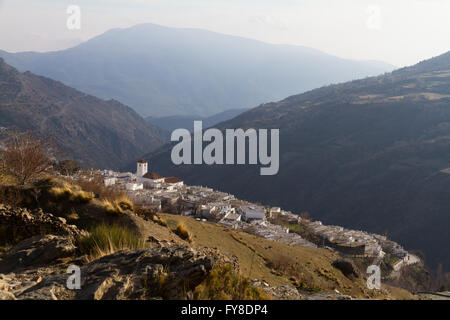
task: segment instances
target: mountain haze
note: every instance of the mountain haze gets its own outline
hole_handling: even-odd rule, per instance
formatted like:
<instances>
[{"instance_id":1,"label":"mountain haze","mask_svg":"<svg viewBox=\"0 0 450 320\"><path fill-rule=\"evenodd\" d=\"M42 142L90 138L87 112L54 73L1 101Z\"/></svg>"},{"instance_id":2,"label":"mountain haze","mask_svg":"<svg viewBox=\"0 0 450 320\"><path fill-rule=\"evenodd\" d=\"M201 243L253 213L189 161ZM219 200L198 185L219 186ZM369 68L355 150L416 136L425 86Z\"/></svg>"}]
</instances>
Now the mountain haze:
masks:
<instances>
[{"instance_id":1,"label":"mountain haze","mask_svg":"<svg viewBox=\"0 0 450 320\"><path fill-rule=\"evenodd\" d=\"M181 177L189 184L206 185L236 194L241 198L284 207L295 212L309 211L312 217L328 223L384 234L401 243L411 250L419 249L425 252L427 262L434 267L443 262L445 270L450 270L450 176L445 169L450 167L450 52L443 55L385 75L320 88L276 102L264 104L216 126L221 129L230 128L280 128L280 168L277 176L259 176L259 166L238 165L189 165L173 166L170 159L170 150L167 146L152 154L150 161L153 170L163 175L173 175Z\"/></svg>"},{"instance_id":2,"label":"mountain haze","mask_svg":"<svg viewBox=\"0 0 450 320\"><path fill-rule=\"evenodd\" d=\"M125 29L113 29L73 48L56 52L40 53L33 52L11 53L0 51L0 57L20 71L28 71L60 81L69 86L105 99L113 98L130 106L144 116L192 115L209 116L229 109L246 108L268 101L278 100L289 95L308 90L327 84L341 82L394 70L392 65L374 61L355 61L338 58L313 49L299 46L269 44L253 40L196 29L169 28L152 24L144 24Z\"/></svg>"},{"instance_id":3,"label":"mountain haze","mask_svg":"<svg viewBox=\"0 0 450 320\"><path fill-rule=\"evenodd\" d=\"M68 87L59 82L41 76L37 76L29 72L20 73L0 59L0 126L10 128L14 127L23 130L29 130L37 133L45 137L51 137L57 144L63 157L70 158L80 161L84 166L90 166L102 168L118 168L125 165L143 153L148 152L161 145L163 141L160 135L160 129L148 123L134 111L130 108L116 101L105 101Z\"/></svg>"},{"instance_id":4,"label":"mountain haze","mask_svg":"<svg viewBox=\"0 0 450 320\"><path fill-rule=\"evenodd\" d=\"M184 128L193 131L193 123L197 120L201 120L204 128L211 127L221 122L231 119L244 112L249 109L231 109L208 117L195 116L191 115L192 116L187 115L169 116L157 118L151 116L146 118L147 121L165 130L169 133L176 129L180 128Z\"/></svg>"}]
</instances>

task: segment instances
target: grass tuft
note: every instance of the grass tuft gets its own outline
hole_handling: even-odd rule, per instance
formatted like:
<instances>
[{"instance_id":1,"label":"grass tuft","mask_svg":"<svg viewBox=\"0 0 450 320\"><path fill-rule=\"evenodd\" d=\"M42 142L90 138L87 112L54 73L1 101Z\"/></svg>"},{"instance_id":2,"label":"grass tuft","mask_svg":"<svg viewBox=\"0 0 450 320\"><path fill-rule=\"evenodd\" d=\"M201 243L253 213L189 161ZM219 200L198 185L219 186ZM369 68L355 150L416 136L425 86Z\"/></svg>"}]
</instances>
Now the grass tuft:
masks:
<instances>
[{"instance_id":1,"label":"grass tuft","mask_svg":"<svg viewBox=\"0 0 450 320\"><path fill-rule=\"evenodd\" d=\"M122 194L121 196L114 200L103 199L101 203L107 213L110 214L118 215L123 214L127 211L133 211L134 207L132 202L128 197L126 194Z\"/></svg>"},{"instance_id":2,"label":"grass tuft","mask_svg":"<svg viewBox=\"0 0 450 320\"><path fill-rule=\"evenodd\" d=\"M78 239L78 247L82 254L86 254L88 257L88 261L92 261L101 257L107 255L123 250L134 250L146 248L146 244L144 240L140 238L132 231L124 227L117 225L112 225L102 224L93 228L88 235L83 236Z\"/></svg>"},{"instance_id":3,"label":"grass tuft","mask_svg":"<svg viewBox=\"0 0 450 320\"><path fill-rule=\"evenodd\" d=\"M191 234L188 230L184 223L179 223L175 231L175 232L180 238L189 242L193 242L191 241L193 240Z\"/></svg>"},{"instance_id":4,"label":"grass tuft","mask_svg":"<svg viewBox=\"0 0 450 320\"><path fill-rule=\"evenodd\" d=\"M194 291L194 298L198 300L268 300L272 298L259 288L252 286L250 280L236 274L232 271L232 267L228 265L214 267L208 276Z\"/></svg>"},{"instance_id":5,"label":"grass tuft","mask_svg":"<svg viewBox=\"0 0 450 320\"><path fill-rule=\"evenodd\" d=\"M152 221L164 227L167 227L168 225L167 221L164 219L155 214L154 216L153 214Z\"/></svg>"}]
</instances>

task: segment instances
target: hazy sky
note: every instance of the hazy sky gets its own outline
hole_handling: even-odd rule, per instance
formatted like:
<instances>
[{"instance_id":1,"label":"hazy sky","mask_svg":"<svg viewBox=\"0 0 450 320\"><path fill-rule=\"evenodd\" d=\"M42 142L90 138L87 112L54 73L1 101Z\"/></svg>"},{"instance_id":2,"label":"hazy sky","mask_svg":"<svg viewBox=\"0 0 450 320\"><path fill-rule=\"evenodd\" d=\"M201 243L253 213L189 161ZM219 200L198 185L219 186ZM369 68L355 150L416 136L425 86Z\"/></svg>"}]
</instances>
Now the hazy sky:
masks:
<instances>
[{"instance_id":1,"label":"hazy sky","mask_svg":"<svg viewBox=\"0 0 450 320\"><path fill-rule=\"evenodd\" d=\"M273 43L284 43L308 46L345 58L371 60L382 60L398 66L410 65L422 60L450 51L450 0L69 0L0 0L0 49L14 52L19 51L47 51L68 48L112 28L127 27L140 23L150 22L167 26L200 28L227 34L237 35ZM66 23L69 16L67 9L69 5L78 5L81 10L81 30L69 30Z\"/></svg>"}]
</instances>

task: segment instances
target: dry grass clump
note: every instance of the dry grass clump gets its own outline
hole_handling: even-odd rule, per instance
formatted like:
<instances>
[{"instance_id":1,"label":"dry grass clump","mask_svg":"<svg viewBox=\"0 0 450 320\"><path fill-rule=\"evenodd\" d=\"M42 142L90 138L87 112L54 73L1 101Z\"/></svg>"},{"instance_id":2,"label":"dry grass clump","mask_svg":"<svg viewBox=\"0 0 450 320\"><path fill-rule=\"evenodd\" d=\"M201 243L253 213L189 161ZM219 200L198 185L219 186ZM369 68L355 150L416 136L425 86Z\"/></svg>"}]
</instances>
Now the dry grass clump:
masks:
<instances>
[{"instance_id":1,"label":"dry grass clump","mask_svg":"<svg viewBox=\"0 0 450 320\"><path fill-rule=\"evenodd\" d=\"M80 204L89 203L94 198L94 194L90 192L83 191L79 186L71 185L65 183L61 184L63 185L51 187L49 191L49 195L56 201L68 201L74 203Z\"/></svg>"},{"instance_id":2,"label":"dry grass clump","mask_svg":"<svg viewBox=\"0 0 450 320\"><path fill-rule=\"evenodd\" d=\"M80 219L80 218L78 214L75 210L75 209L71 208L73 209L69 212L71 213L66 214L65 217L69 222L74 222Z\"/></svg>"},{"instance_id":3,"label":"dry grass clump","mask_svg":"<svg viewBox=\"0 0 450 320\"><path fill-rule=\"evenodd\" d=\"M121 194L121 195L117 197L114 201L124 210L128 210L133 211L134 209L134 205L130 198L124 193Z\"/></svg>"},{"instance_id":4,"label":"dry grass clump","mask_svg":"<svg viewBox=\"0 0 450 320\"><path fill-rule=\"evenodd\" d=\"M279 254L275 256L270 260L269 265L271 268L276 270L284 274L291 275L296 268L296 260L290 256L288 256L281 254Z\"/></svg>"},{"instance_id":5,"label":"dry grass clump","mask_svg":"<svg viewBox=\"0 0 450 320\"><path fill-rule=\"evenodd\" d=\"M271 300L270 296L266 294L259 288L252 286L250 280L234 273L231 266L227 265L215 266L208 276L194 291L194 298L198 300Z\"/></svg>"},{"instance_id":6,"label":"dry grass clump","mask_svg":"<svg viewBox=\"0 0 450 320\"><path fill-rule=\"evenodd\" d=\"M106 255L112 254L119 251L126 250L134 250L146 248L146 244L144 240L139 237L133 232L125 227L117 225L112 225L102 224L91 229L88 235L83 236L78 239L78 247L82 254L86 254L88 256L87 260L90 261L94 260Z\"/></svg>"},{"instance_id":7,"label":"dry grass clump","mask_svg":"<svg viewBox=\"0 0 450 320\"><path fill-rule=\"evenodd\" d=\"M164 219L156 215L154 215L152 219L152 221L162 226L167 227L168 225L167 221Z\"/></svg>"},{"instance_id":8,"label":"dry grass clump","mask_svg":"<svg viewBox=\"0 0 450 320\"><path fill-rule=\"evenodd\" d=\"M128 197L126 194L122 194L119 198L116 199L111 201L112 200L102 199L101 203L104 209L108 214L112 214L117 215L123 214L127 211L133 211L134 207L132 202Z\"/></svg>"},{"instance_id":9,"label":"dry grass clump","mask_svg":"<svg viewBox=\"0 0 450 320\"><path fill-rule=\"evenodd\" d=\"M189 242L193 242L191 241L193 240L191 234L188 230L184 223L179 223L175 231L174 231L180 238Z\"/></svg>"},{"instance_id":10,"label":"dry grass clump","mask_svg":"<svg viewBox=\"0 0 450 320\"><path fill-rule=\"evenodd\" d=\"M108 214L114 214L119 215L124 213L127 211L134 211L134 205L133 203L126 193L111 186L105 186L102 179L98 177L91 180L82 180L78 181L78 185L84 190L88 191L94 194L99 198L101 205Z\"/></svg>"},{"instance_id":11,"label":"dry grass clump","mask_svg":"<svg viewBox=\"0 0 450 320\"><path fill-rule=\"evenodd\" d=\"M112 202L108 200L104 200L101 202L103 207L107 214L116 215L124 214L125 211L124 210L117 202Z\"/></svg>"}]
</instances>

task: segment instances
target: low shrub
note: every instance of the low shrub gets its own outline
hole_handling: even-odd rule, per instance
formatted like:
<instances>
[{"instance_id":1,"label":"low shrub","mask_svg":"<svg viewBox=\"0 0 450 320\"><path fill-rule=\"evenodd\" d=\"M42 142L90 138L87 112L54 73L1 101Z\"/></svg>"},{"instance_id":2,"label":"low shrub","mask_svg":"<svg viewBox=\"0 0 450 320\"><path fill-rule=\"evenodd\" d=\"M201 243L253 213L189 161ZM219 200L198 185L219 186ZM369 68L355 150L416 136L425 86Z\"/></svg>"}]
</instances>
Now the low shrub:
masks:
<instances>
[{"instance_id":1,"label":"low shrub","mask_svg":"<svg viewBox=\"0 0 450 320\"><path fill-rule=\"evenodd\" d=\"M269 267L284 274L289 275L295 275L297 264L296 260L290 256L282 255L283 254L278 254L273 257L268 263Z\"/></svg>"},{"instance_id":2,"label":"low shrub","mask_svg":"<svg viewBox=\"0 0 450 320\"><path fill-rule=\"evenodd\" d=\"M201 300L268 300L272 298L263 292L262 289L255 287L251 284L250 280L234 273L231 266L227 265L215 266L208 276L194 291L194 299Z\"/></svg>"},{"instance_id":3,"label":"low shrub","mask_svg":"<svg viewBox=\"0 0 450 320\"><path fill-rule=\"evenodd\" d=\"M192 240L192 237L186 226L182 223L179 223L175 231L175 232L180 238L189 242L193 241Z\"/></svg>"},{"instance_id":4,"label":"low shrub","mask_svg":"<svg viewBox=\"0 0 450 320\"><path fill-rule=\"evenodd\" d=\"M156 215L153 215L152 220L154 222L162 226L167 227L168 225L167 221L164 219Z\"/></svg>"},{"instance_id":5,"label":"low shrub","mask_svg":"<svg viewBox=\"0 0 450 320\"><path fill-rule=\"evenodd\" d=\"M293 257L281 254L277 254L268 261L268 267L272 269L272 273L281 276L288 276L292 284L298 288L306 291L313 292L320 292L320 285L315 278L315 275L311 272L304 266L298 263Z\"/></svg>"},{"instance_id":6,"label":"low shrub","mask_svg":"<svg viewBox=\"0 0 450 320\"><path fill-rule=\"evenodd\" d=\"M157 212L154 208L152 208L141 206L135 206L134 212L137 213L135 214L146 220L153 220L153 219Z\"/></svg>"}]
</instances>

